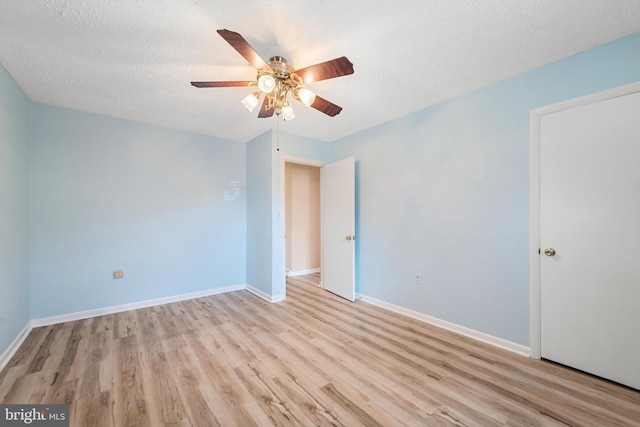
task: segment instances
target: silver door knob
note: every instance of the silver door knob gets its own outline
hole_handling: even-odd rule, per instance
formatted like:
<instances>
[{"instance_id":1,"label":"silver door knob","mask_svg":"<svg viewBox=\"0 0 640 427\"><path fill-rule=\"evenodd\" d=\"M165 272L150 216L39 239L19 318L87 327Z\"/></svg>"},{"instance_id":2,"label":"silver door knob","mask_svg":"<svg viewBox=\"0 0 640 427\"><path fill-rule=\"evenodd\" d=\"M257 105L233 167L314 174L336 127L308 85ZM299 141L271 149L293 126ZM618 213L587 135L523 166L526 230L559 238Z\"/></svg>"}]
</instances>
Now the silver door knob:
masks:
<instances>
[{"instance_id":1,"label":"silver door knob","mask_svg":"<svg viewBox=\"0 0 640 427\"><path fill-rule=\"evenodd\" d=\"M553 256L557 253L556 252L553 248L547 248L544 250L544 254L547 256Z\"/></svg>"}]
</instances>

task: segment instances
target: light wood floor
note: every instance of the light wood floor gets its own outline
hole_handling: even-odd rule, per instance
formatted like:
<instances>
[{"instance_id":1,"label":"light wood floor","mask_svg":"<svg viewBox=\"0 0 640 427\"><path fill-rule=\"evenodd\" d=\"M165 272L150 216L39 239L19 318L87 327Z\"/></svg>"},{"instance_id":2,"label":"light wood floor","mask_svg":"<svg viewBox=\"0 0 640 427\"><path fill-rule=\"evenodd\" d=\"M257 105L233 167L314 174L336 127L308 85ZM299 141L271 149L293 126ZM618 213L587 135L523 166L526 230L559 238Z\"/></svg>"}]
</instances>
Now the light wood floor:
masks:
<instances>
[{"instance_id":1,"label":"light wood floor","mask_svg":"<svg viewBox=\"0 0 640 427\"><path fill-rule=\"evenodd\" d=\"M269 304L246 291L236 292L34 329L0 376L0 403L69 403L72 426L243 426L293 425L396 426L404 425L505 426L623 426L640 425L640 392L550 363L515 355L364 303L350 303L316 287L319 277L311 275L289 281L286 302Z\"/></svg>"}]
</instances>

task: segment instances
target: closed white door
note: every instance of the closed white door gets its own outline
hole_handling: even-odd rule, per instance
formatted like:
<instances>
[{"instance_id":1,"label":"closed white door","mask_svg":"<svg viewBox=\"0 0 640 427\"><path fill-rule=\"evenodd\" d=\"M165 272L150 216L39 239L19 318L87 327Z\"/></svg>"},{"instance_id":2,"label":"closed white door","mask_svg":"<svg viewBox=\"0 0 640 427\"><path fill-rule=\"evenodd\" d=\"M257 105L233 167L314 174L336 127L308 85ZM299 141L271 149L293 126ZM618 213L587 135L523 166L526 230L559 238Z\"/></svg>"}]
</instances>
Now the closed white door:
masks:
<instances>
[{"instance_id":1,"label":"closed white door","mask_svg":"<svg viewBox=\"0 0 640 427\"><path fill-rule=\"evenodd\" d=\"M321 171L322 265L322 284L323 288L348 300L355 301L355 163L353 156L342 160L324 165Z\"/></svg>"},{"instance_id":2,"label":"closed white door","mask_svg":"<svg viewBox=\"0 0 640 427\"><path fill-rule=\"evenodd\" d=\"M640 390L640 93L634 93L546 115L541 118L540 236L541 240L541 353L542 357L636 388Z\"/></svg>"}]
</instances>

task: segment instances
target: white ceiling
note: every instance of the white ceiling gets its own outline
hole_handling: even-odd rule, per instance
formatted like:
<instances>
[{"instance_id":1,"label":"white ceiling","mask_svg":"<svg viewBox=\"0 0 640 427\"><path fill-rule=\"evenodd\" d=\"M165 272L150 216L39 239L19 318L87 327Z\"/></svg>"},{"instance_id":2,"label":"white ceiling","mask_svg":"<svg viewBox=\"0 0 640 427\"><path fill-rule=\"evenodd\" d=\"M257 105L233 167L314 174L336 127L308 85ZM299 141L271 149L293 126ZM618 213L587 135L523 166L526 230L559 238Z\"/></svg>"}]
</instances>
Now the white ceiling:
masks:
<instances>
[{"instance_id":1,"label":"white ceiling","mask_svg":"<svg viewBox=\"0 0 640 427\"><path fill-rule=\"evenodd\" d=\"M640 0L422 0L408 1L356 0L268 0L0 0L0 61L32 101L49 104L244 142L276 126L276 118L257 119L257 110L250 114L238 101L252 91L248 88L193 88L190 81L229 80L255 80L255 71L215 30L224 28L241 33L265 60L274 55L283 55L296 69L346 55L354 64L355 74L306 86L345 109L334 119L295 102L296 120L279 124L282 130L319 140L335 140L461 94L613 40L640 31Z\"/></svg>"}]
</instances>

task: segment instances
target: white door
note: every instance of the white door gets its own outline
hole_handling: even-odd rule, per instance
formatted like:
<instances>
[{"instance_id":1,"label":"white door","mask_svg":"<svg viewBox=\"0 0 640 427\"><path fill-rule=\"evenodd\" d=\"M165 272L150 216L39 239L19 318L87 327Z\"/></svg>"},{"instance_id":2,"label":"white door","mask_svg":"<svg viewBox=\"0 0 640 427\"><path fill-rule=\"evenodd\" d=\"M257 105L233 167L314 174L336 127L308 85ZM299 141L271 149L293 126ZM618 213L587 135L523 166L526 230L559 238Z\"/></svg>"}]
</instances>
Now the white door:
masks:
<instances>
[{"instance_id":1,"label":"white door","mask_svg":"<svg viewBox=\"0 0 640 427\"><path fill-rule=\"evenodd\" d=\"M541 356L635 388L640 389L640 92L546 115L541 118L540 238L541 242Z\"/></svg>"},{"instance_id":2,"label":"white door","mask_svg":"<svg viewBox=\"0 0 640 427\"><path fill-rule=\"evenodd\" d=\"M323 288L342 297L355 302L355 159L351 157L342 160L324 165L321 171L322 265L322 282Z\"/></svg>"}]
</instances>

